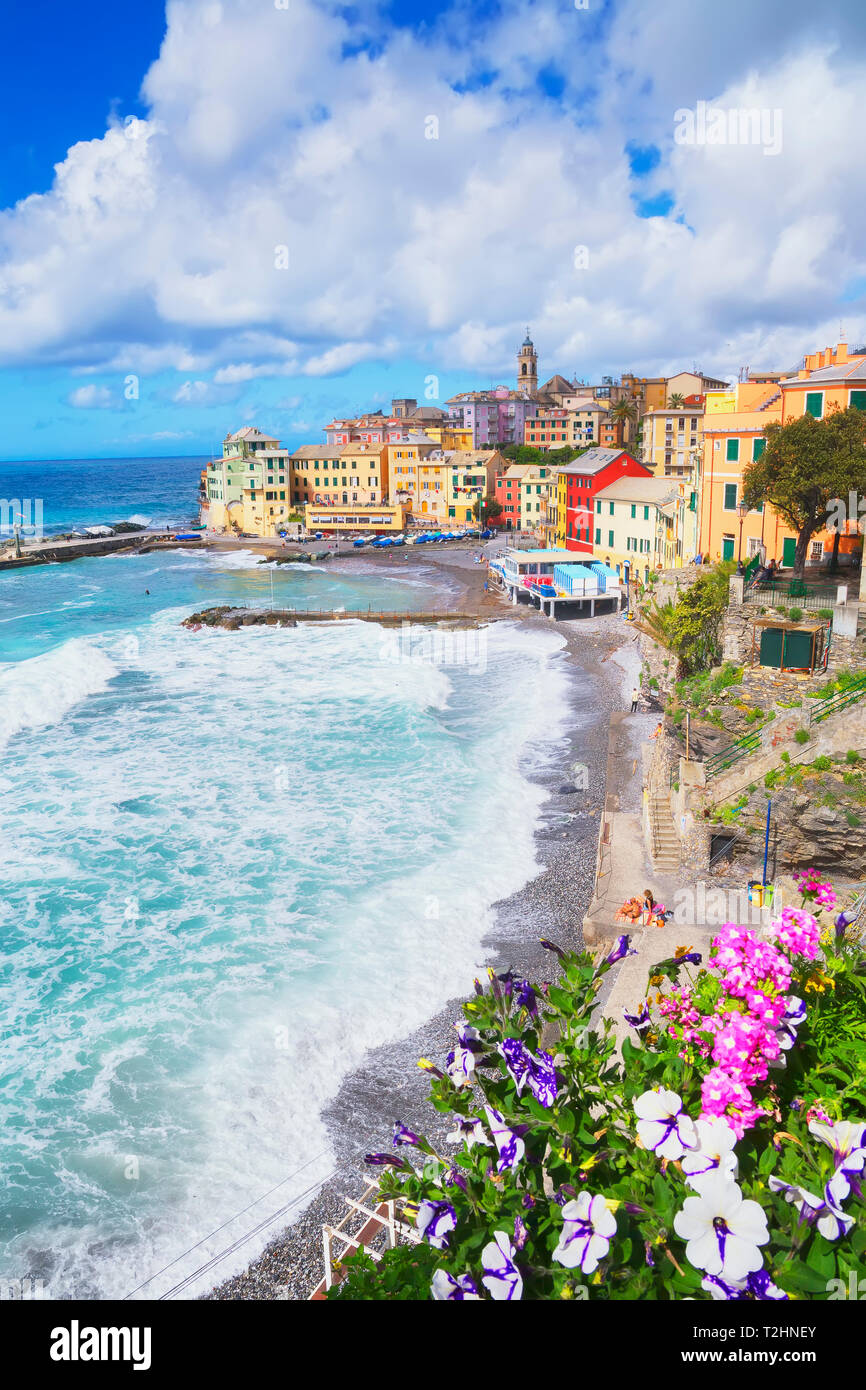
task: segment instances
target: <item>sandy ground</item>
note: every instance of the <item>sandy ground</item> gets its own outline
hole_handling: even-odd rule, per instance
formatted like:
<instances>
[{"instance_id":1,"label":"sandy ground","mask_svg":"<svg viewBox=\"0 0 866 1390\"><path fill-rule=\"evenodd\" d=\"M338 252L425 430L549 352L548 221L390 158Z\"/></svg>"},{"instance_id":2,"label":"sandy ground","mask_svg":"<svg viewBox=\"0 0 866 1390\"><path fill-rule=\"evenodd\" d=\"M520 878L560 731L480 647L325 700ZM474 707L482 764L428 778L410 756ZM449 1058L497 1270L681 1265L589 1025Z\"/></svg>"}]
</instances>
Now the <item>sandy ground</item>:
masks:
<instances>
[{"instance_id":1,"label":"sandy ground","mask_svg":"<svg viewBox=\"0 0 866 1390\"><path fill-rule=\"evenodd\" d=\"M509 969L535 980L555 979L556 957L539 946L543 935L572 948L582 946L581 923L593 893L599 818L604 804L610 712L627 708L638 665L637 636L617 615L558 622L555 629L567 640L561 659L569 676L571 724L559 765L536 778L549 794L536 839L540 872L517 893L495 906L495 926L484 943L485 960L498 971ZM440 1061L453 1044L452 1022L461 1015L456 998L411 1036L372 1051L358 1070L345 1079L325 1115L338 1169L293 1224L281 1232L247 1271L222 1283L208 1296L217 1299L306 1299L323 1275L322 1224L337 1224L346 1213L343 1194L359 1197L374 1171L364 1166L364 1152L390 1149L393 1120L398 1119L440 1141L450 1126L425 1102L430 1084L415 1064L422 1055ZM528 606L513 608L484 586L487 568L472 561L478 550L443 547L376 554L374 562L394 568L434 562L462 592L455 602L498 618L550 627L550 622ZM575 767L586 769L585 786L575 786ZM473 984L466 980L466 997Z\"/></svg>"}]
</instances>

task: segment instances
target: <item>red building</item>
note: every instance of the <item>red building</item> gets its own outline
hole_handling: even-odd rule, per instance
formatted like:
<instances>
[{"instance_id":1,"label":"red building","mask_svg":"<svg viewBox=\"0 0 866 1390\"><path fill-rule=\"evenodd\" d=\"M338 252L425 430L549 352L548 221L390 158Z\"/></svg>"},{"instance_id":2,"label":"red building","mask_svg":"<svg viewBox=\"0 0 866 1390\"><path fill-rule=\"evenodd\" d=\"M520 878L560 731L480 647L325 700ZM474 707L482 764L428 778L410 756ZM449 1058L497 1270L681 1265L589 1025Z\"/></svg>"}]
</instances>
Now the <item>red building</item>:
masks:
<instances>
[{"instance_id":1,"label":"red building","mask_svg":"<svg viewBox=\"0 0 866 1390\"><path fill-rule=\"evenodd\" d=\"M596 531L602 521L597 509L605 504L596 496L599 492L620 478L633 477L653 477L652 470L637 462L625 449L598 447L589 450L574 462L557 468L558 544L564 543L566 549L592 555Z\"/></svg>"}]
</instances>

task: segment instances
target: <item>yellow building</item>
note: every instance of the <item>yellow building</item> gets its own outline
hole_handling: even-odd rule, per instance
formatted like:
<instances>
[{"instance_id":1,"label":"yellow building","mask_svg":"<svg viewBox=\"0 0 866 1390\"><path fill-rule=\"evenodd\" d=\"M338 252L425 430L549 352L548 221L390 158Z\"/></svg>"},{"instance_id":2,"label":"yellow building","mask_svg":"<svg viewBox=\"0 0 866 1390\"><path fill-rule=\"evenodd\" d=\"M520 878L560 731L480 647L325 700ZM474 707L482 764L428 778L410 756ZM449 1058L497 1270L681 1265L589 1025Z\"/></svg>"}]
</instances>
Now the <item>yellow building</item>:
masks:
<instances>
[{"instance_id":1,"label":"yellow building","mask_svg":"<svg viewBox=\"0 0 866 1390\"><path fill-rule=\"evenodd\" d=\"M568 447L575 448L588 447L599 442L600 422L607 417L607 406L585 399L576 402L572 407L540 407L526 418L524 425L524 445L546 451Z\"/></svg>"},{"instance_id":2,"label":"yellow building","mask_svg":"<svg viewBox=\"0 0 866 1390\"><path fill-rule=\"evenodd\" d=\"M422 460L435 453L441 453L439 446L428 434L409 433L405 439L385 445L385 454L391 500L400 504L407 512L412 513L419 509L419 486L418 467Z\"/></svg>"},{"instance_id":3,"label":"yellow building","mask_svg":"<svg viewBox=\"0 0 866 1390\"><path fill-rule=\"evenodd\" d=\"M387 504L350 506L335 506L307 505L304 510L306 528L310 533L336 534L359 531L364 532L373 531L384 534L403 532L404 510L398 505Z\"/></svg>"},{"instance_id":4,"label":"yellow building","mask_svg":"<svg viewBox=\"0 0 866 1390\"><path fill-rule=\"evenodd\" d=\"M615 567L622 576L627 572L644 584L654 569L681 567L687 554L686 536L689 529L693 543L695 523L686 519L695 515L685 505L681 485L670 479L626 477L613 482L601 491L596 499L593 540L593 557Z\"/></svg>"},{"instance_id":5,"label":"yellow building","mask_svg":"<svg viewBox=\"0 0 866 1390\"><path fill-rule=\"evenodd\" d=\"M302 507L308 504L331 506L367 505L380 506L388 497L387 445L374 442L343 445L304 445L291 454L292 501L295 506Z\"/></svg>"},{"instance_id":6,"label":"yellow building","mask_svg":"<svg viewBox=\"0 0 866 1390\"><path fill-rule=\"evenodd\" d=\"M647 412L643 419L641 462L652 470L657 478L697 479L702 455L704 411L702 406L687 406L672 408L666 406Z\"/></svg>"},{"instance_id":7,"label":"yellow building","mask_svg":"<svg viewBox=\"0 0 866 1390\"><path fill-rule=\"evenodd\" d=\"M222 458L210 461L203 473L201 517L203 525L213 532L267 536L276 535L292 513L289 454L278 442L250 427L226 439Z\"/></svg>"},{"instance_id":8,"label":"yellow building","mask_svg":"<svg viewBox=\"0 0 866 1390\"><path fill-rule=\"evenodd\" d=\"M448 467L447 492L447 521L463 524L471 523L475 518L475 506L478 501L494 494L496 475L507 465L504 456L497 450L466 450L446 451Z\"/></svg>"},{"instance_id":9,"label":"yellow building","mask_svg":"<svg viewBox=\"0 0 866 1390\"><path fill-rule=\"evenodd\" d=\"M763 432L767 425L781 420L781 393L773 382L755 388L755 383L740 383L714 399L704 418L698 540L697 551L709 560L732 559L747 561L758 551L781 564L784 551L792 563L790 543L785 552L785 541L794 537L794 533L769 506L741 514L738 508L742 500L742 475L747 465L760 457L765 445ZM734 409L720 410L718 404L732 405Z\"/></svg>"}]
</instances>

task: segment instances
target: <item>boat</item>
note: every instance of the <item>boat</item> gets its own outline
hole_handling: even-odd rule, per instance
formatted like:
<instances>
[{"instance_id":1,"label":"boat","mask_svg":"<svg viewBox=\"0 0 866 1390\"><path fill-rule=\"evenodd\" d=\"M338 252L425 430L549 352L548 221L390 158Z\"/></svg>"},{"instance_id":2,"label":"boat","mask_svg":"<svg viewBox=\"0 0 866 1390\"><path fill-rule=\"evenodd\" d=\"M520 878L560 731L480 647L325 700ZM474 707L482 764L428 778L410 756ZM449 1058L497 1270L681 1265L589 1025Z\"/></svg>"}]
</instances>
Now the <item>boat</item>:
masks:
<instances>
[{"instance_id":1,"label":"boat","mask_svg":"<svg viewBox=\"0 0 866 1390\"><path fill-rule=\"evenodd\" d=\"M353 546L356 548L360 548L365 545L365 541L363 538L359 538L353 541Z\"/></svg>"}]
</instances>

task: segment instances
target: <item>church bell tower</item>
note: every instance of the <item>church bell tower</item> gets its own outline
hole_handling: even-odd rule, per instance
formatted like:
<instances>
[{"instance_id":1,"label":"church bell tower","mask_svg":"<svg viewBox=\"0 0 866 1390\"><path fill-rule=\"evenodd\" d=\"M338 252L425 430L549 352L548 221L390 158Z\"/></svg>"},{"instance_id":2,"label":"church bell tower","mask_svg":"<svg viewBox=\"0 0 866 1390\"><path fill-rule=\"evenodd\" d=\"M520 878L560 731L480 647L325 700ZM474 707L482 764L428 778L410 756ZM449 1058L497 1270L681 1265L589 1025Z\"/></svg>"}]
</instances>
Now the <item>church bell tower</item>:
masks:
<instances>
[{"instance_id":1,"label":"church bell tower","mask_svg":"<svg viewBox=\"0 0 866 1390\"><path fill-rule=\"evenodd\" d=\"M535 396L538 386L537 355L527 326L527 333L518 355L518 374L517 387L520 392L529 396Z\"/></svg>"}]
</instances>

